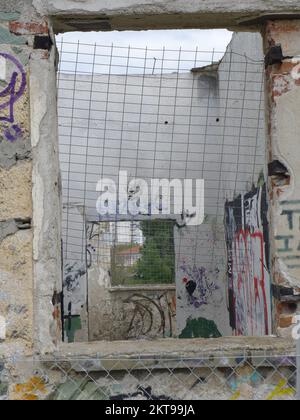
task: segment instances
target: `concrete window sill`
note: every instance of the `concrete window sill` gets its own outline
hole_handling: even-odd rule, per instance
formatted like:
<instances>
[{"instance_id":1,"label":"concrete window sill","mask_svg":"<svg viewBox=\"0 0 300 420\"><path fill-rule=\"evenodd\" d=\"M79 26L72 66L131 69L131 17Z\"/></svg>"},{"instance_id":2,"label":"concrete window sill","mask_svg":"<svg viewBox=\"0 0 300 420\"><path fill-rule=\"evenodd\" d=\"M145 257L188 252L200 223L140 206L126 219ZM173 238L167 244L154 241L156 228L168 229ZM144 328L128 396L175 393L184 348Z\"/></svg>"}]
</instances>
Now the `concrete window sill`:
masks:
<instances>
[{"instance_id":1,"label":"concrete window sill","mask_svg":"<svg viewBox=\"0 0 300 420\"><path fill-rule=\"evenodd\" d=\"M176 291L176 286L174 285L144 285L138 286L121 286L111 287L109 288L109 292L113 293L126 292L141 292L162 291Z\"/></svg>"},{"instance_id":2,"label":"concrete window sill","mask_svg":"<svg viewBox=\"0 0 300 420\"><path fill-rule=\"evenodd\" d=\"M267 356L271 357L276 355L295 356L296 352L295 345L296 341L273 337L254 338L234 337L229 338L213 339L194 339L190 340L176 339L167 339L151 341L132 341L100 342L69 344L62 344L52 356L56 361L67 362L80 361L80 365L84 363L85 369L96 371L104 370L107 362L113 365L112 361L117 360L129 366L133 361L140 360L157 368L161 363L170 366L182 359L188 364L199 363L200 358L213 360L216 365L224 367L224 363L228 358L228 363L234 360L240 360L241 357L254 358L258 361Z\"/></svg>"}]
</instances>

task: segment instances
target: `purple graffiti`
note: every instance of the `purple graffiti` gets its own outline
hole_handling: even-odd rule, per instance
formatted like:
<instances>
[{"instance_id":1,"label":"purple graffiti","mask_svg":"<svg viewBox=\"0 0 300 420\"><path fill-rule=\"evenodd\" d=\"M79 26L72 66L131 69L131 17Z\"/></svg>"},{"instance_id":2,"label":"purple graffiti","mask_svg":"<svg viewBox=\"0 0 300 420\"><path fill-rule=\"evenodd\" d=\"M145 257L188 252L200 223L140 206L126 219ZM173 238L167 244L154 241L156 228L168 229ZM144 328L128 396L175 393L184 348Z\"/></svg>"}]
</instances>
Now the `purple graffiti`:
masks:
<instances>
[{"instance_id":1,"label":"purple graffiti","mask_svg":"<svg viewBox=\"0 0 300 420\"><path fill-rule=\"evenodd\" d=\"M4 98L4 102L0 104L0 110L8 110L8 116L0 116L0 120L7 124L3 124L2 129L4 135L6 139L10 142L14 142L22 136L22 131L20 127L15 124L14 111L14 106L17 101L21 98L25 91L26 87L26 74L23 67L19 61L9 54L0 52L0 57L4 58L6 61L10 62L14 65L15 69L12 74L8 86L3 89L0 93L0 98ZM20 79L19 87L17 86Z\"/></svg>"},{"instance_id":2,"label":"purple graffiti","mask_svg":"<svg viewBox=\"0 0 300 420\"><path fill-rule=\"evenodd\" d=\"M197 309L198 308L209 303L209 299L215 291L219 290L219 288L214 281L210 281L208 275L207 270L203 267L191 266L183 264L180 268L186 276L183 280L184 285L185 284L189 302L192 305ZM218 276L218 270L216 270L215 275Z\"/></svg>"}]
</instances>

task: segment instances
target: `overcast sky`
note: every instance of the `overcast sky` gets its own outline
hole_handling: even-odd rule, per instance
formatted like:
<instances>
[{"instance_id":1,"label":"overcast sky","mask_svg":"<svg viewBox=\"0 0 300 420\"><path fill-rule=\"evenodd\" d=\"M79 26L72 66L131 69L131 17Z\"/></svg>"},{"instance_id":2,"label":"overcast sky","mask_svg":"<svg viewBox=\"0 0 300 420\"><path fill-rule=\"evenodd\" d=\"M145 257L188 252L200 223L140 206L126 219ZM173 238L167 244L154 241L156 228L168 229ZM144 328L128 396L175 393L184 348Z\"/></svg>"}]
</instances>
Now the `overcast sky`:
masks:
<instances>
[{"instance_id":1,"label":"overcast sky","mask_svg":"<svg viewBox=\"0 0 300 420\"><path fill-rule=\"evenodd\" d=\"M147 66L150 72L155 65L155 72L161 71L162 55L162 49L171 50L164 54L165 67L176 72L178 59L180 63L180 71L188 70L196 66L203 66L221 59L232 37L232 33L226 30L165 30L163 31L154 31L102 32L98 33L94 32L86 33L75 32L57 36L58 43L63 40L63 46L64 55L61 55L63 64L61 70L66 71L73 71L76 59L80 63L76 70L81 73L90 73L93 60L94 44L100 45L96 50L96 72L105 74L108 70L107 64L111 51L111 45L114 45L113 54L114 60L111 73L124 73L128 63L126 57L127 52L124 48L131 47L129 65L131 73L141 73L144 65L145 47L149 49L147 56ZM82 44L79 49L79 56L75 56L78 41ZM180 53L180 61L177 54L180 48L186 52ZM197 63L194 62L197 47ZM142 48L141 52L133 48ZM156 49L161 51L151 51Z\"/></svg>"},{"instance_id":2,"label":"overcast sky","mask_svg":"<svg viewBox=\"0 0 300 420\"><path fill-rule=\"evenodd\" d=\"M57 36L59 41L63 38L64 42L81 42L95 44L110 45L113 43L118 46L126 46L146 48L156 48L160 49L164 47L167 49L179 49L180 47L185 50L194 49L197 47L202 51L206 50L210 51L214 49L223 52L230 41L232 33L226 30L165 30L163 31L116 32L103 32L99 33L93 32L85 33L75 32Z\"/></svg>"}]
</instances>

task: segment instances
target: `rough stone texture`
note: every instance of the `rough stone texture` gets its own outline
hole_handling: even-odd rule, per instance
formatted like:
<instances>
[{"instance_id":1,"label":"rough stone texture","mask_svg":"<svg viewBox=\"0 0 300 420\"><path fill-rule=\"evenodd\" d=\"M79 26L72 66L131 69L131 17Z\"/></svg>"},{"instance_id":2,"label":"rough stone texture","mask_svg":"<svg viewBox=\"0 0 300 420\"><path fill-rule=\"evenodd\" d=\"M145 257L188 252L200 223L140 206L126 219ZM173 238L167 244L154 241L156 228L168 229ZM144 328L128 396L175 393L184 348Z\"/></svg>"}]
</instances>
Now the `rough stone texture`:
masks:
<instances>
[{"instance_id":1,"label":"rough stone texture","mask_svg":"<svg viewBox=\"0 0 300 420\"><path fill-rule=\"evenodd\" d=\"M29 138L17 144L1 142L0 140L0 166L7 169L11 168L17 161L24 160L29 160L31 153L30 140Z\"/></svg>"},{"instance_id":2,"label":"rough stone texture","mask_svg":"<svg viewBox=\"0 0 300 420\"><path fill-rule=\"evenodd\" d=\"M28 346L32 346L33 332L33 316L32 297L33 293L32 280L32 234L31 230L25 230L9 236L0 243L0 315L6 319L6 340L10 341L17 339L25 341Z\"/></svg>"},{"instance_id":3,"label":"rough stone texture","mask_svg":"<svg viewBox=\"0 0 300 420\"><path fill-rule=\"evenodd\" d=\"M23 162L13 166L10 170L0 169L0 220L20 218L32 218L32 192L31 188L32 170L32 166L31 162Z\"/></svg>"},{"instance_id":4,"label":"rough stone texture","mask_svg":"<svg viewBox=\"0 0 300 420\"><path fill-rule=\"evenodd\" d=\"M18 230L17 224L15 220L6 220L8 221L0 222L0 242L8 236L15 234Z\"/></svg>"},{"instance_id":5,"label":"rough stone texture","mask_svg":"<svg viewBox=\"0 0 300 420\"><path fill-rule=\"evenodd\" d=\"M33 7L32 0L12 0L8 1L4 0L1 0L0 5L1 10L0 13L0 19L4 21L10 21L19 19L23 21L28 21L33 20L38 17L35 7Z\"/></svg>"},{"instance_id":6,"label":"rough stone texture","mask_svg":"<svg viewBox=\"0 0 300 420\"><path fill-rule=\"evenodd\" d=\"M20 352L25 352L32 348L33 340L33 319L32 232L31 228L32 212L32 164L30 158L30 118L29 89L27 81L30 51L29 40L12 34L9 30L8 24L21 16L22 10L26 16L25 10L29 4L11 1L10 5L6 4L0 7L0 89L2 94L0 100L0 226L0 305L1 327L1 352L8 356Z\"/></svg>"}]
</instances>

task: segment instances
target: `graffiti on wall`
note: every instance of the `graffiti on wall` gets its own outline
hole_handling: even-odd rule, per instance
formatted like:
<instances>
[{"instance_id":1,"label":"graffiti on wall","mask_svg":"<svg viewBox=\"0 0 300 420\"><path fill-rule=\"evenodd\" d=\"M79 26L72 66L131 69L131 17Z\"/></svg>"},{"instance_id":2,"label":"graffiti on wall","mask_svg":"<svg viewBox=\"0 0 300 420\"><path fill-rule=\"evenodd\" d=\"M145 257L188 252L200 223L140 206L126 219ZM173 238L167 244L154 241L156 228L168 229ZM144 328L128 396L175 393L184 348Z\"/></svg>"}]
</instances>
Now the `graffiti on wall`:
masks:
<instances>
[{"instance_id":1,"label":"graffiti on wall","mask_svg":"<svg viewBox=\"0 0 300 420\"><path fill-rule=\"evenodd\" d=\"M68 310L66 315L64 315L64 328L65 334L67 338L68 343L74 343L75 341L76 332L81 330L82 326L81 319L80 315L77 314L73 314L72 307L72 302L68 302Z\"/></svg>"},{"instance_id":2,"label":"graffiti on wall","mask_svg":"<svg viewBox=\"0 0 300 420\"><path fill-rule=\"evenodd\" d=\"M64 264L64 271L63 293L64 299L64 336L70 344L75 341L75 336L77 331L81 330L82 326L81 319L81 312L86 303L87 298L86 293L86 279L87 269L85 263L77 261Z\"/></svg>"},{"instance_id":3,"label":"graffiti on wall","mask_svg":"<svg viewBox=\"0 0 300 420\"><path fill-rule=\"evenodd\" d=\"M16 58L9 54L0 52L1 71L0 76L0 124L2 134L7 141L14 142L22 136L22 130L19 124L16 123L15 118L15 108L16 104L20 99L24 93L26 88L26 73L21 63ZM10 75L6 78L6 69L12 69Z\"/></svg>"},{"instance_id":4,"label":"graffiti on wall","mask_svg":"<svg viewBox=\"0 0 300 420\"><path fill-rule=\"evenodd\" d=\"M81 317L87 305L87 279L88 271L91 267L93 263L93 258L96 250L92 245L88 244L86 248L86 262L78 261L72 261L65 263L64 267L63 286L63 310L64 314L63 318L64 334L65 338L69 343L76 341L76 333L82 329L82 321Z\"/></svg>"},{"instance_id":5,"label":"graffiti on wall","mask_svg":"<svg viewBox=\"0 0 300 420\"><path fill-rule=\"evenodd\" d=\"M195 265L191 266L184 263L181 267L180 267L185 276L183 280L186 290L189 303L194 306L195 310L199 308L203 305L207 305L214 292L219 289L215 282L210 280L207 269L204 267L198 267ZM218 276L218 271L217 269L215 275Z\"/></svg>"},{"instance_id":6,"label":"graffiti on wall","mask_svg":"<svg viewBox=\"0 0 300 420\"><path fill-rule=\"evenodd\" d=\"M281 222L278 229L281 233L276 237L277 247L277 251L281 260L284 262L293 274L293 271L299 272L300 266L300 200L296 200L294 201L285 201L281 203L283 209L281 215Z\"/></svg>"},{"instance_id":7,"label":"graffiti on wall","mask_svg":"<svg viewBox=\"0 0 300 420\"><path fill-rule=\"evenodd\" d=\"M219 331L217 326L214 321L208 320L203 318L195 319L189 318L186 325L179 338L183 339L204 338L208 339L213 338L218 338L223 337Z\"/></svg>"},{"instance_id":8,"label":"graffiti on wall","mask_svg":"<svg viewBox=\"0 0 300 420\"><path fill-rule=\"evenodd\" d=\"M13 394L15 400L28 401L32 401L43 400L48 393L46 385L44 378L38 376L34 376L25 383L16 384L14 387Z\"/></svg>"},{"instance_id":9,"label":"graffiti on wall","mask_svg":"<svg viewBox=\"0 0 300 420\"><path fill-rule=\"evenodd\" d=\"M216 319L216 312L221 312L222 305L226 313L226 308L224 300L224 288L222 291L222 283L224 285L224 276L216 262L203 266L203 262L195 263L186 261L186 256L179 262L177 277L179 281L177 283L177 298L180 316L177 315L178 323L177 325L179 338L183 339L196 338L217 338L223 335L230 335L230 330L227 325L227 333L219 319Z\"/></svg>"},{"instance_id":10,"label":"graffiti on wall","mask_svg":"<svg viewBox=\"0 0 300 420\"><path fill-rule=\"evenodd\" d=\"M64 302L63 306L64 308L64 335L68 342L74 342L76 331L81 330L81 317L80 317L82 310L85 305L87 300L86 291L86 273L87 275L86 263L78 262L74 262L66 263L64 267L63 298Z\"/></svg>"},{"instance_id":11,"label":"graffiti on wall","mask_svg":"<svg viewBox=\"0 0 300 420\"><path fill-rule=\"evenodd\" d=\"M228 289L230 320L230 324L235 335L242 336L263 336L271 334L272 330L271 317L271 292L269 260L268 209L266 184L246 194L238 196L234 201L226 203L225 212L226 237L228 257Z\"/></svg>"},{"instance_id":12,"label":"graffiti on wall","mask_svg":"<svg viewBox=\"0 0 300 420\"><path fill-rule=\"evenodd\" d=\"M136 293L132 295L124 301L124 304L129 304L133 308L130 322L128 330L128 339L138 339L148 337L172 337L175 331L176 317L176 301L175 294L171 294L167 292L162 292L154 296ZM127 309L124 307L125 313Z\"/></svg>"}]
</instances>

